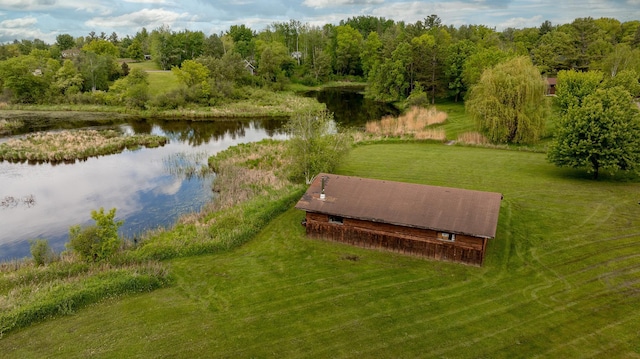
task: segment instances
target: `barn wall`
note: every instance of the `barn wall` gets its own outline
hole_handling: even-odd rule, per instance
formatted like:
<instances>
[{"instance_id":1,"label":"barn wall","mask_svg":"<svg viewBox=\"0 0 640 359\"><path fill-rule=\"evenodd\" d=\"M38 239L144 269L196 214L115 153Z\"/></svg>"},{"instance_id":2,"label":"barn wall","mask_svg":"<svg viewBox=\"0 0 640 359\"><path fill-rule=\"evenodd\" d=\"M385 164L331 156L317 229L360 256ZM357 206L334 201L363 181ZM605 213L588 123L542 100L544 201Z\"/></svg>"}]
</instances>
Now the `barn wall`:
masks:
<instances>
[{"instance_id":1,"label":"barn wall","mask_svg":"<svg viewBox=\"0 0 640 359\"><path fill-rule=\"evenodd\" d=\"M331 223L327 215L312 213L306 213L306 232L309 237L336 241L366 248L384 249L394 252L442 260L452 261L481 266L484 258L484 239L470 236L456 235L455 241L440 240L440 232L429 230L344 218L342 224Z\"/></svg>"}]
</instances>

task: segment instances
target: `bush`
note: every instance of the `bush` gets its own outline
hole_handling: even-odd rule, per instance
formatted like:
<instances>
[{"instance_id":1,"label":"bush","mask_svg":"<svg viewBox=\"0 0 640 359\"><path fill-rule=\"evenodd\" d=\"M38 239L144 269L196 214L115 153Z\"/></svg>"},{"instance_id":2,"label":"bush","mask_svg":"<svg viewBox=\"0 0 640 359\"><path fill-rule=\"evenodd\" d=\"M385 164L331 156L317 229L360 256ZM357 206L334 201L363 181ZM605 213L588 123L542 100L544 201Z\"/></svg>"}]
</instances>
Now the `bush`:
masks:
<instances>
[{"instance_id":1,"label":"bush","mask_svg":"<svg viewBox=\"0 0 640 359\"><path fill-rule=\"evenodd\" d=\"M50 247L48 241L45 239L37 239L30 241L30 251L33 258L37 266L48 264L54 261L55 257L55 253Z\"/></svg>"},{"instance_id":2,"label":"bush","mask_svg":"<svg viewBox=\"0 0 640 359\"><path fill-rule=\"evenodd\" d=\"M114 220L116 209L114 208L105 214L102 207L100 210L91 212L91 217L96 221L96 225L87 227L83 229L78 225L70 227L70 240L67 246L83 259L87 261L100 261L108 259L116 252L120 245L121 241L118 235L117 230L124 222Z\"/></svg>"}]
</instances>

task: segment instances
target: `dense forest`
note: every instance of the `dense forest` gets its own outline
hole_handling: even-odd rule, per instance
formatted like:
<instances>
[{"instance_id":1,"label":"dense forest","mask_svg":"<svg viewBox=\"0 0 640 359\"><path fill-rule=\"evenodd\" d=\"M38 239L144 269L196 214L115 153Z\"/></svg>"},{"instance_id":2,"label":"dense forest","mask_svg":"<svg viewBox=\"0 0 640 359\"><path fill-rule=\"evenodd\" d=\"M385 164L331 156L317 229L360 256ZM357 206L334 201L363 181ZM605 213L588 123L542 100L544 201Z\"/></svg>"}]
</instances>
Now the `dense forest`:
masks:
<instances>
[{"instance_id":1,"label":"dense forest","mask_svg":"<svg viewBox=\"0 0 640 359\"><path fill-rule=\"evenodd\" d=\"M402 101L418 93L423 101L433 102L437 99L462 100L473 85L477 83L484 70L513 57L528 56L544 77L555 77L559 71L573 69L582 72L597 70L611 77L624 70L640 75L640 20L623 22L610 18L578 18L569 24L555 25L546 20L538 27L516 29L510 28L501 31L482 25L446 26L436 14L411 24L367 15L350 18L337 25L312 26L295 20L285 23L275 23L259 32L243 25L234 25L224 32L207 36L202 32L185 30L177 31L165 26L149 31L144 28L133 36L90 32L87 36L75 38L67 33L58 35L53 45L40 40L18 40L0 46L0 76L1 100L12 103L125 105L140 108L177 108L188 104L213 105L245 96L247 86L279 90L292 83L315 85L334 80L367 82L366 96L380 101ZM128 66L132 61L154 61L159 69L173 71L183 86L163 96L150 96L146 71Z\"/></svg>"}]
</instances>

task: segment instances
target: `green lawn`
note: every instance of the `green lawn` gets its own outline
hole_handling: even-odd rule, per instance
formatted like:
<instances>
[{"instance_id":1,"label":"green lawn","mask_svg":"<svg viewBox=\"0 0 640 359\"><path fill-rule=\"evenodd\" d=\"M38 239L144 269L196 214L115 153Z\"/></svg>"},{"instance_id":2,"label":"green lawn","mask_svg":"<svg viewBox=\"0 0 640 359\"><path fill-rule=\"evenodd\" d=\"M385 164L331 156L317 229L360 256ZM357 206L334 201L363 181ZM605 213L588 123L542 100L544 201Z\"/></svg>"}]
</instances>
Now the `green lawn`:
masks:
<instances>
[{"instance_id":1,"label":"green lawn","mask_svg":"<svg viewBox=\"0 0 640 359\"><path fill-rule=\"evenodd\" d=\"M421 259L306 239L300 222L304 213L291 209L271 223L257 238L240 248L227 253L174 260L169 263L176 283L171 287L144 294L110 300L81 310L71 316L59 318L10 333L0 340L0 351L5 358L86 357L247 358L251 357L354 358L421 358L428 357L473 358L603 358L640 357L640 189L637 178L590 180L590 175L572 170L558 169L546 163L544 154L429 144L381 144L356 147L336 172L343 174L500 192L504 194L497 235L490 243L484 268Z\"/></svg>"},{"instance_id":2,"label":"green lawn","mask_svg":"<svg viewBox=\"0 0 640 359\"><path fill-rule=\"evenodd\" d=\"M138 68L147 71L149 83L149 91L151 96L155 96L169 92L179 87L180 84L174 74L170 71L161 71L161 70L155 61L144 61L140 62L132 62L128 63L130 69Z\"/></svg>"},{"instance_id":3,"label":"green lawn","mask_svg":"<svg viewBox=\"0 0 640 359\"><path fill-rule=\"evenodd\" d=\"M149 83L149 92L151 96L155 96L170 92L171 91L180 87L181 85L173 72L169 71L147 71Z\"/></svg>"},{"instance_id":4,"label":"green lawn","mask_svg":"<svg viewBox=\"0 0 640 359\"><path fill-rule=\"evenodd\" d=\"M128 62L127 65L128 65L130 69L138 68L147 71L152 71L161 70L157 63L155 61L147 60L148 61L134 62Z\"/></svg>"}]
</instances>

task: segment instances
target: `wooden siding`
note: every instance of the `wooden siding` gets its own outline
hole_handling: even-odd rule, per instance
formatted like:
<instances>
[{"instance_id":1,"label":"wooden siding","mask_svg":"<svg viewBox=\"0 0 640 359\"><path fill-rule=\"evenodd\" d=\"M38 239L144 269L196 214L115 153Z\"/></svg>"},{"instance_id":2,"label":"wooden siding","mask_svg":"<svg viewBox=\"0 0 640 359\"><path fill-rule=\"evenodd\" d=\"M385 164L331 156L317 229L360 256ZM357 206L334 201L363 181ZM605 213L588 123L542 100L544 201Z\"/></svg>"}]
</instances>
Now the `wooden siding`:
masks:
<instances>
[{"instance_id":1,"label":"wooden siding","mask_svg":"<svg viewBox=\"0 0 640 359\"><path fill-rule=\"evenodd\" d=\"M306 232L308 237L335 241L366 248L382 249L398 253L430 258L438 260L445 260L481 266L483 262L486 239L463 235L456 235L453 241L442 239L441 232L430 230L344 218L340 224L330 220L330 215L307 212L306 217Z\"/></svg>"}]
</instances>

